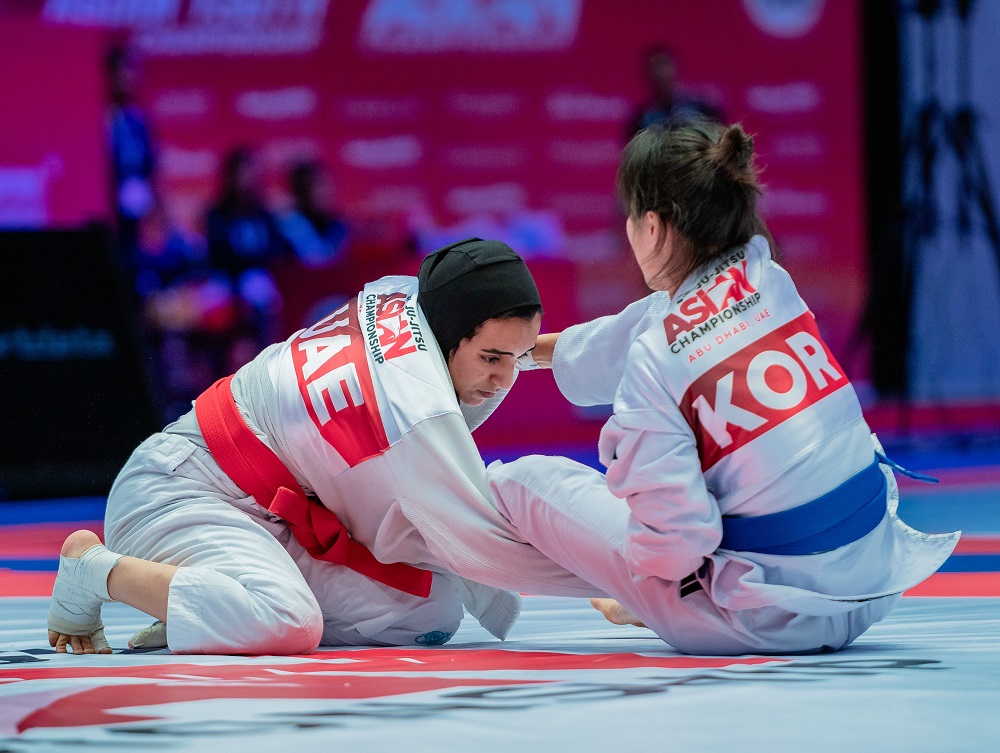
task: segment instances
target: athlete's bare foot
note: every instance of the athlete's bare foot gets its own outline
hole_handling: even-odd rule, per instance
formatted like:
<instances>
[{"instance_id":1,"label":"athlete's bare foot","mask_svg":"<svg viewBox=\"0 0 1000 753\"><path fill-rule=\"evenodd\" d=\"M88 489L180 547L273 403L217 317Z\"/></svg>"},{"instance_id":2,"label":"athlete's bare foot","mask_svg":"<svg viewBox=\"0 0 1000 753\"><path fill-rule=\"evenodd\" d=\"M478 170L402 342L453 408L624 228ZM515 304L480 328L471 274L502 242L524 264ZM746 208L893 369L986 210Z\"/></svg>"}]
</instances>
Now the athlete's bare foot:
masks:
<instances>
[{"instance_id":1,"label":"athlete's bare foot","mask_svg":"<svg viewBox=\"0 0 1000 753\"><path fill-rule=\"evenodd\" d=\"M68 653L70 648L74 654L111 654L112 650L104 637L103 629L98 629L91 635L70 635L52 630L48 631L49 644L59 653ZM60 553L62 557L77 559L94 546L101 544L100 538L94 532L87 530L79 530L70 534L65 540Z\"/></svg>"},{"instance_id":2,"label":"athlete's bare foot","mask_svg":"<svg viewBox=\"0 0 1000 753\"><path fill-rule=\"evenodd\" d=\"M616 600L608 598L593 598L590 600L592 606L603 614L606 619L613 624L624 625L633 625L639 627L646 627L646 625L633 615L618 602Z\"/></svg>"},{"instance_id":3,"label":"athlete's bare foot","mask_svg":"<svg viewBox=\"0 0 1000 753\"><path fill-rule=\"evenodd\" d=\"M91 547L102 543L97 534L91 530L81 529L70 534L64 541L60 554L62 556L77 559Z\"/></svg>"}]
</instances>

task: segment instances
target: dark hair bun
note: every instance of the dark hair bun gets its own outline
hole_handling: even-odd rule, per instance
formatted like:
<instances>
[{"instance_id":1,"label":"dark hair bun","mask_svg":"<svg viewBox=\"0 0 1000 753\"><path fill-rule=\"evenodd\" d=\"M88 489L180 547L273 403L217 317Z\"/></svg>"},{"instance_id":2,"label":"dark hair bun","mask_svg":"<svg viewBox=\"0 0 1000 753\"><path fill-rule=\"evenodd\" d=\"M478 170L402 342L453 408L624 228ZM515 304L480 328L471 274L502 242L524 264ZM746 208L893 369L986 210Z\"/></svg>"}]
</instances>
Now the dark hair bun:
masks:
<instances>
[{"instance_id":1,"label":"dark hair bun","mask_svg":"<svg viewBox=\"0 0 1000 753\"><path fill-rule=\"evenodd\" d=\"M745 132L739 124L735 124L723 129L718 141L710 148L710 159L726 171L731 178L739 182L743 182L754 179L751 165L754 149L753 137Z\"/></svg>"}]
</instances>

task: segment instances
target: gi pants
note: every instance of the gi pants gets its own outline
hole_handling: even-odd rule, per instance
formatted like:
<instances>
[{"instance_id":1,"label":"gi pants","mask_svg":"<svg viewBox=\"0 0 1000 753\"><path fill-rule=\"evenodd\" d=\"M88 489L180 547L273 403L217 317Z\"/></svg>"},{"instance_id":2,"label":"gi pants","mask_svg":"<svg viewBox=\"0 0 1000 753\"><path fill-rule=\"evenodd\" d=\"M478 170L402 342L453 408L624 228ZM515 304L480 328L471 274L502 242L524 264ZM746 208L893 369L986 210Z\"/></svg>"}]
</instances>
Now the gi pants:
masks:
<instances>
[{"instance_id":1,"label":"gi pants","mask_svg":"<svg viewBox=\"0 0 1000 753\"><path fill-rule=\"evenodd\" d=\"M167 645L176 653L273 654L307 653L321 645L403 645L443 643L455 633L465 613L457 590L447 576L435 573L429 598L420 598L395 590L347 568L312 558L293 538L286 524L249 498L219 468L208 451L175 434L158 433L139 445L116 479L109 496L105 520L106 546L113 552L180 567L170 584L167 611Z\"/></svg>"},{"instance_id":2,"label":"gi pants","mask_svg":"<svg viewBox=\"0 0 1000 753\"><path fill-rule=\"evenodd\" d=\"M501 510L525 539L549 558L610 594L666 642L681 652L704 655L729 655L771 653L788 654L838 650L850 644L870 626L885 617L898 602L898 594L859 603L855 608L832 615L801 614L773 605L744 609L727 609L715 602L706 587L710 578L693 576L677 581L633 574L624 557L629 509L625 501L612 496L602 473L562 457L527 456L510 463L495 462L488 467L491 484Z\"/></svg>"}]
</instances>

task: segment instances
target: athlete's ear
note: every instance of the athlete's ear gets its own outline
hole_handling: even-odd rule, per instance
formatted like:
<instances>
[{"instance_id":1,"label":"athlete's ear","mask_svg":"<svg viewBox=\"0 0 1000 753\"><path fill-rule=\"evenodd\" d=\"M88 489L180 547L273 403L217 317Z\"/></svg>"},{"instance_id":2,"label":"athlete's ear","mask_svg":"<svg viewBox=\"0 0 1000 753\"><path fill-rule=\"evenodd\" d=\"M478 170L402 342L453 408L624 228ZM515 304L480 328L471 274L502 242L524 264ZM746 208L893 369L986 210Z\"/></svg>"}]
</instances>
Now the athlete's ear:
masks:
<instances>
[{"instance_id":1,"label":"athlete's ear","mask_svg":"<svg viewBox=\"0 0 1000 753\"><path fill-rule=\"evenodd\" d=\"M449 366L452 363L455 357L462 346L463 343L467 342L470 338L464 338L456 345L455 345L447 355L446 362Z\"/></svg>"}]
</instances>

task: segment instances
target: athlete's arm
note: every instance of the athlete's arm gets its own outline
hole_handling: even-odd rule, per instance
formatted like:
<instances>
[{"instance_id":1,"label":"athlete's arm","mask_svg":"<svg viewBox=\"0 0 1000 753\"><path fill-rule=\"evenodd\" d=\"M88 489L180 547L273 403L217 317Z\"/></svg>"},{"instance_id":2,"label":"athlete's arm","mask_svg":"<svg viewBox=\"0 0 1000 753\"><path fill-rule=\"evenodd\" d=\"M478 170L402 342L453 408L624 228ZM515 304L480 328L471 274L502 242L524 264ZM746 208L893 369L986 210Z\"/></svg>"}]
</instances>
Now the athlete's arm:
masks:
<instances>
[{"instance_id":1,"label":"athlete's arm","mask_svg":"<svg viewBox=\"0 0 1000 753\"><path fill-rule=\"evenodd\" d=\"M538 367L551 369L553 353L558 339L561 333L547 333L538 335L535 345L529 353L534 362Z\"/></svg>"},{"instance_id":2,"label":"athlete's arm","mask_svg":"<svg viewBox=\"0 0 1000 753\"><path fill-rule=\"evenodd\" d=\"M558 345L553 343L552 361L555 380L564 397L574 404L582 406L611 404L623 374L629 349L634 340L646 330L660 323L670 306L670 295L659 291L633 303L621 312L569 327L558 335Z\"/></svg>"}]
</instances>

